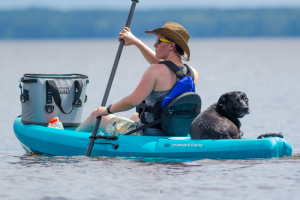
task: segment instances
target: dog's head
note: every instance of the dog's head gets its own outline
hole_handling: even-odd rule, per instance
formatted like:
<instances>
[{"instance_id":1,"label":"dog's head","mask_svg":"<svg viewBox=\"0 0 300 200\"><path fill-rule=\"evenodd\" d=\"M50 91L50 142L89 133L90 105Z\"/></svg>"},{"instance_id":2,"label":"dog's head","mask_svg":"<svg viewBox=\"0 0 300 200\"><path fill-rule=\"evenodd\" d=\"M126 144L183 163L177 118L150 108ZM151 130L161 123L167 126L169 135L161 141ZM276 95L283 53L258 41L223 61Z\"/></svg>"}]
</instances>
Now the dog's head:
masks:
<instances>
[{"instance_id":1,"label":"dog's head","mask_svg":"<svg viewBox=\"0 0 300 200\"><path fill-rule=\"evenodd\" d=\"M245 93L238 91L233 91L235 92L230 92L222 95L219 99L217 105L224 111L231 116L235 118L241 118L250 113L249 105L249 101Z\"/></svg>"}]
</instances>

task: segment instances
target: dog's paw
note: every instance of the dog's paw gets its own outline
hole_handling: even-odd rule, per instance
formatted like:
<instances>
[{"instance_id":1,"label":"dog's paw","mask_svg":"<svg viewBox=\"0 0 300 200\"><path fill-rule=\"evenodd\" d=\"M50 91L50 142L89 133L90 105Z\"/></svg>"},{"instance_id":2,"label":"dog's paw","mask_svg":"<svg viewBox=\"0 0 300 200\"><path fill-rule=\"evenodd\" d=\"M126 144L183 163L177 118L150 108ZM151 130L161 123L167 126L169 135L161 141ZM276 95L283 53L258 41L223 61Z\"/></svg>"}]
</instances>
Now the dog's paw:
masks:
<instances>
[{"instance_id":1,"label":"dog's paw","mask_svg":"<svg viewBox=\"0 0 300 200\"><path fill-rule=\"evenodd\" d=\"M283 138L283 134L281 132L279 133L271 133L261 134L260 137L259 135L257 139L260 139L268 137L278 137Z\"/></svg>"}]
</instances>

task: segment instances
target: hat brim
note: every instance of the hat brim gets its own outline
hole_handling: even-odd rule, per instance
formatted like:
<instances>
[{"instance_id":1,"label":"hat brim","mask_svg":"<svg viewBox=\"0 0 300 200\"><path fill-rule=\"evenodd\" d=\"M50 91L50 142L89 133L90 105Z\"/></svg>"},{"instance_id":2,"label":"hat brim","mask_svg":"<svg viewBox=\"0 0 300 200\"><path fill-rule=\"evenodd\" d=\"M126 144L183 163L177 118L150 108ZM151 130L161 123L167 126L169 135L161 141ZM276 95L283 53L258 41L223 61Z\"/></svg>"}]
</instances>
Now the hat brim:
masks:
<instances>
[{"instance_id":1,"label":"hat brim","mask_svg":"<svg viewBox=\"0 0 300 200\"><path fill-rule=\"evenodd\" d=\"M146 30L145 33L150 34L155 34L155 35L159 34L165 37L172 39L176 44L180 46L187 55L187 60L191 59L190 58L190 51L189 47L187 43L189 41L186 41L178 34L176 32L166 28L157 28L157 29L150 31Z\"/></svg>"}]
</instances>

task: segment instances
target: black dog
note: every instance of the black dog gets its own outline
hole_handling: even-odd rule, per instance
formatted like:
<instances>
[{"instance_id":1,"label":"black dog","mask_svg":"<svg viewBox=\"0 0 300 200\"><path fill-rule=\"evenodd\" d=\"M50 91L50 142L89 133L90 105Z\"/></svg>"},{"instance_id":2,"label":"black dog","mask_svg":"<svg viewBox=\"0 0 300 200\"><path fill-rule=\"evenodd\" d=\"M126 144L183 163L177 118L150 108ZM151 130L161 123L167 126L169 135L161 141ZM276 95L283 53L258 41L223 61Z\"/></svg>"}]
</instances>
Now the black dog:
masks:
<instances>
[{"instance_id":1,"label":"black dog","mask_svg":"<svg viewBox=\"0 0 300 200\"><path fill-rule=\"evenodd\" d=\"M245 93L236 91L224 94L219 98L218 103L212 105L206 110L197 116L193 122L190 129L190 134L192 139L240 139L244 133L240 130L241 124L238 118L241 118L250 113L248 99Z\"/></svg>"}]
</instances>

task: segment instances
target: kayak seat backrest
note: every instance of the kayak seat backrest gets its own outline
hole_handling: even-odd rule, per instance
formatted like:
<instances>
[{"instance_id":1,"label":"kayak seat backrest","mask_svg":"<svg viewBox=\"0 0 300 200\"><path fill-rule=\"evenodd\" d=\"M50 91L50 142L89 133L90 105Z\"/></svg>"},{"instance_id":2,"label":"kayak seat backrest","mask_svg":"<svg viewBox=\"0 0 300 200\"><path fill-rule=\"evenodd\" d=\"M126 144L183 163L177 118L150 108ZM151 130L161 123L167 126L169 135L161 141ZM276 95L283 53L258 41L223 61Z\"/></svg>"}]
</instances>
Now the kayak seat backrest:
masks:
<instances>
[{"instance_id":1,"label":"kayak seat backrest","mask_svg":"<svg viewBox=\"0 0 300 200\"><path fill-rule=\"evenodd\" d=\"M161 117L165 117L169 115L173 115L172 117L167 119L162 122L161 123L161 128L164 133L171 136L184 137L185 137L189 134L190 128L191 125L194 119L200 114L201 110L201 99L199 95L193 92L187 92L179 96L172 101L163 109Z\"/></svg>"}]
</instances>

